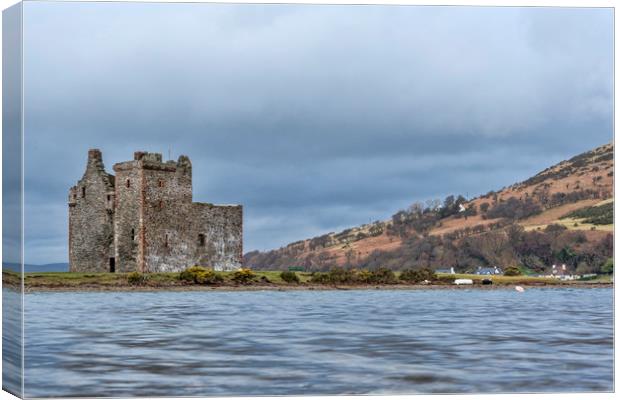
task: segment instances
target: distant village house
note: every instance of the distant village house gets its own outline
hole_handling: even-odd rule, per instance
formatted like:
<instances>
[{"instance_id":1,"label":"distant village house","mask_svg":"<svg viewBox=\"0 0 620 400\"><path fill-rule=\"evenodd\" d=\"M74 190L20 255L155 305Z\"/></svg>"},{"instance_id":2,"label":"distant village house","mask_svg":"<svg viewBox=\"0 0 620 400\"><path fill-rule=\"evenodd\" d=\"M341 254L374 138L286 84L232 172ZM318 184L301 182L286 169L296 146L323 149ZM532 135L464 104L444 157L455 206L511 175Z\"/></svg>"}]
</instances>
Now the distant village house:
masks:
<instances>
[{"instance_id":1,"label":"distant village house","mask_svg":"<svg viewBox=\"0 0 620 400\"><path fill-rule=\"evenodd\" d=\"M503 275L503 272L504 273L502 269L496 266L490 267L486 267L478 266L475 272L476 275Z\"/></svg>"}]
</instances>

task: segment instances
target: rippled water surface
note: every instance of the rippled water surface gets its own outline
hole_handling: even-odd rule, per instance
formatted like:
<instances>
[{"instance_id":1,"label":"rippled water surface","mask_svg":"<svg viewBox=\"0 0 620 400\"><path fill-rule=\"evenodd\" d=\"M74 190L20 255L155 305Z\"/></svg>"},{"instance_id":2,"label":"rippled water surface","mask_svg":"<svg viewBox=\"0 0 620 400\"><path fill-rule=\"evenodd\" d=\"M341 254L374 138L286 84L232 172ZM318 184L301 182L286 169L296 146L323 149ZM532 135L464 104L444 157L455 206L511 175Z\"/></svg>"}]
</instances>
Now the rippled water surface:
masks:
<instances>
[{"instance_id":1,"label":"rippled water surface","mask_svg":"<svg viewBox=\"0 0 620 400\"><path fill-rule=\"evenodd\" d=\"M528 392L613 391L613 297L612 289L531 289L523 293L507 290L471 290L322 291L90 293L35 293L26 295L25 338L26 359L25 388L26 396L273 395L300 394Z\"/></svg>"}]
</instances>

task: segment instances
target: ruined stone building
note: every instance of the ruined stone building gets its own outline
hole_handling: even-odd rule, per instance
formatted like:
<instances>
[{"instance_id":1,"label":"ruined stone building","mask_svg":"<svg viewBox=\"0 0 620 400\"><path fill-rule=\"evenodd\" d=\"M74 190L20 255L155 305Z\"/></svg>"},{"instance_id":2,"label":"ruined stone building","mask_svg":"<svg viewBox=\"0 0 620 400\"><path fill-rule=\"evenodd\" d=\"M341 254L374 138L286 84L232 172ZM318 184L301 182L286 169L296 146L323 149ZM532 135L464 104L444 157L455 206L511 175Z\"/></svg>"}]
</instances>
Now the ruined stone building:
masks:
<instances>
[{"instance_id":1,"label":"ruined stone building","mask_svg":"<svg viewBox=\"0 0 620 400\"><path fill-rule=\"evenodd\" d=\"M88 160L84 176L69 190L69 254L70 272L161 272L180 271L192 265L210 266L217 270L229 270L238 268L241 264L242 254L242 207L238 205L219 205L192 202L192 166L188 157L181 155L177 161L162 161L162 155L157 153L135 152L133 160L114 164L115 176L105 171L100 150L93 149L88 151Z\"/></svg>"}]
</instances>

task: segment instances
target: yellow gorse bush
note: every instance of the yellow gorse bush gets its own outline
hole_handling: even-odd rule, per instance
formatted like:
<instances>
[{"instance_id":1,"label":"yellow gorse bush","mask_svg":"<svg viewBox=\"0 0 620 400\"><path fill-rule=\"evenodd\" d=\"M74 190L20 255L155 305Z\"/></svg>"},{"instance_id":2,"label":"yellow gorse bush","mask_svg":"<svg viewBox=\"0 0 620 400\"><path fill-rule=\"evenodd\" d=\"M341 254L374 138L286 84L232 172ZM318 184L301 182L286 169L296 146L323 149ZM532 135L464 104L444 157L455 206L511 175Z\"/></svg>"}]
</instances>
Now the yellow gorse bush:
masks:
<instances>
[{"instance_id":1,"label":"yellow gorse bush","mask_svg":"<svg viewBox=\"0 0 620 400\"><path fill-rule=\"evenodd\" d=\"M179 279L187 282L191 282L199 284L213 284L223 282L223 277L212 269L199 266L193 266L180 273Z\"/></svg>"},{"instance_id":2,"label":"yellow gorse bush","mask_svg":"<svg viewBox=\"0 0 620 400\"><path fill-rule=\"evenodd\" d=\"M240 269L234 272L232 278L235 282L243 284L246 284L252 281L255 277L256 276L253 271L249 268L240 268Z\"/></svg>"}]
</instances>

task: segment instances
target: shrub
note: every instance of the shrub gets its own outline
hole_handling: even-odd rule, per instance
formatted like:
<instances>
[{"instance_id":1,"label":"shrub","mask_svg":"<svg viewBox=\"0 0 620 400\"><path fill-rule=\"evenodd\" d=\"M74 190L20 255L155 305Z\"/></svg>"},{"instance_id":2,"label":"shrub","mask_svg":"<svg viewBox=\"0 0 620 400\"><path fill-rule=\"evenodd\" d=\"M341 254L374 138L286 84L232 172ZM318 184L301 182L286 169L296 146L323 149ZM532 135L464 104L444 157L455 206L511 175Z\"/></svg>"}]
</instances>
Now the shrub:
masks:
<instances>
[{"instance_id":1,"label":"shrub","mask_svg":"<svg viewBox=\"0 0 620 400\"><path fill-rule=\"evenodd\" d=\"M410 269L406 269L401 273L399 279L408 282L421 282L426 280L433 281L437 279L437 277L434 271L427 268L422 268L424 269L416 270Z\"/></svg>"},{"instance_id":2,"label":"shrub","mask_svg":"<svg viewBox=\"0 0 620 400\"><path fill-rule=\"evenodd\" d=\"M372 279L372 278L373 273L365 269L360 271L357 274L357 278L359 282L364 283L370 283Z\"/></svg>"},{"instance_id":3,"label":"shrub","mask_svg":"<svg viewBox=\"0 0 620 400\"><path fill-rule=\"evenodd\" d=\"M338 267L332 269L325 273L314 273L311 278L311 283L326 284L352 284L358 282L360 279L358 275L358 271L354 269L346 269Z\"/></svg>"},{"instance_id":4,"label":"shrub","mask_svg":"<svg viewBox=\"0 0 620 400\"><path fill-rule=\"evenodd\" d=\"M206 268L199 266L194 266L189 268L188 268L180 273L179 278L181 280L189 282L196 282L196 276L200 273L205 273L208 271Z\"/></svg>"},{"instance_id":5,"label":"shrub","mask_svg":"<svg viewBox=\"0 0 620 400\"><path fill-rule=\"evenodd\" d=\"M223 282L223 277L218 273L210 269L204 267L198 266L193 266L180 273L179 279L184 281L199 284L215 284Z\"/></svg>"},{"instance_id":6,"label":"shrub","mask_svg":"<svg viewBox=\"0 0 620 400\"><path fill-rule=\"evenodd\" d=\"M363 270L359 271L353 269L349 270L342 268L335 268L326 273L314 273L311 278L311 283L326 284L353 284L357 283L380 284L390 284L397 282L394 272L387 268L380 268L374 271Z\"/></svg>"},{"instance_id":7,"label":"shrub","mask_svg":"<svg viewBox=\"0 0 620 400\"><path fill-rule=\"evenodd\" d=\"M543 209L530 198L524 200L520 200L514 197L511 197L504 202L501 202L488 209L487 214L488 218L499 218L522 219L534 215L539 214Z\"/></svg>"},{"instance_id":8,"label":"shrub","mask_svg":"<svg viewBox=\"0 0 620 400\"><path fill-rule=\"evenodd\" d=\"M408 282L414 282L418 281L418 271L416 271L412 269L406 269L401 272L399 279Z\"/></svg>"},{"instance_id":9,"label":"shrub","mask_svg":"<svg viewBox=\"0 0 620 400\"><path fill-rule=\"evenodd\" d=\"M342 268L335 268L331 270L330 269L329 273L329 282L335 284L339 284L354 283L357 279L356 275L357 275L355 270L350 270Z\"/></svg>"},{"instance_id":10,"label":"shrub","mask_svg":"<svg viewBox=\"0 0 620 400\"><path fill-rule=\"evenodd\" d=\"M223 282L223 277L218 273L212 270L206 270L205 272L201 271L195 274L194 282L200 284L217 284Z\"/></svg>"},{"instance_id":11,"label":"shrub","mask_svg":"<svg viewBox=\"0 0 620 400\"><path fill-rule=\"evenodd\" d=\"M284 271L280 273L280 278L284 281L288 283L297 283L301 282L297 274L293 271Z\"/></svg>"},{"instance_id":12,"label":"shrub","mask_svg":"<svg viewBox=\"0 0 620 400\"><path fill-rule=\"evenodd\" d=\"M233 275L232 279L236 282L242 284L247 284L254 280L255 276L256 276L253 271L249 268L240 268L240 269L234 272Z\"/></svg>"},{"instance_id":13,"label":"shrub","mask_svg":"<svg viewBox=\"0 0 620 400\"><path fill-rule=\"evenodd\" d=\"M127 275L127 280L130 285L135 285L133 286L141 285L145 284L148 280L147 276L139 272L132 272Z\"/></svg>"},{"instance_id":14,"label":"shrub","mask_svg":"<svg viewBox=\"0 0 620 400\"><path fill-rule=\"evenodd\" d=\"M433 281L437 279L437 275L436 275L435 271L428 268L424 268L419 271L419 272L421 275L422 281L426 280L431 281Z\"/></svg>"},{"instance_id":15,"label":"shrub","mask_svg":"<svg viewBox=\"0 0 620 400\"><path fill-rule=\"evenodd\" d=\"M596 273L596 267L588 264L587 263L582 261L578 264L576 269L575 272L580 275L588 274L592 273Z\"/></svg>"},{"instance_id":16,"label":"shrub","mask_svg":"<svg viewBox=\"0 0 620 400\"><path fill-rule=\"evenodd\" d=\"M549 224L544 228L545 233L556 233L556 234L567 230L567 227L563 225L559 224ZM574 226L578 226L577 222Z\"/></svg>"},{"instance_id":17,"label":"shrub","mask_svg":"<svg viewBox=\"0 0 620 400\"><path fill-rule=\"evenodd\" d=\"M504 272L504 276L520 276L521 274L521 272L519 268L517 267L511 266L513 267L508 267Z\"/></svg>"},{"instance_id":18,"label":"shrub","mask_svg":"<svg viewBox=\"0 0 620 400\"><path fill-rule=\"evenodd\" d=\"M391 284L396 283L396 277L393 271L385 267L381 267L376 270L371 272L370 283L377 284Z\"/></svg>"},{"instance_id":19,"label":"shrub","mask_svg":"<svg viewBox=\"0 0 620 400\"><path fill-rule=\"evenodd\" d=\"M329 273L324 273L316 272L312 274L310 281L313 283L322 284L326 284L331 283L329 277Z\"/></svg>"},{"instance_id":20,"label":"shrub","mask_svg":"<svg viewBox=\"0 0 620 400\"><path fill-rule=\"evenodd\" d=\"M614 264L613 258L608 258L604 265L602 266L601 271L602 273L607 274L613 274L613 270Z\"/></svg>"}]
</instances>

